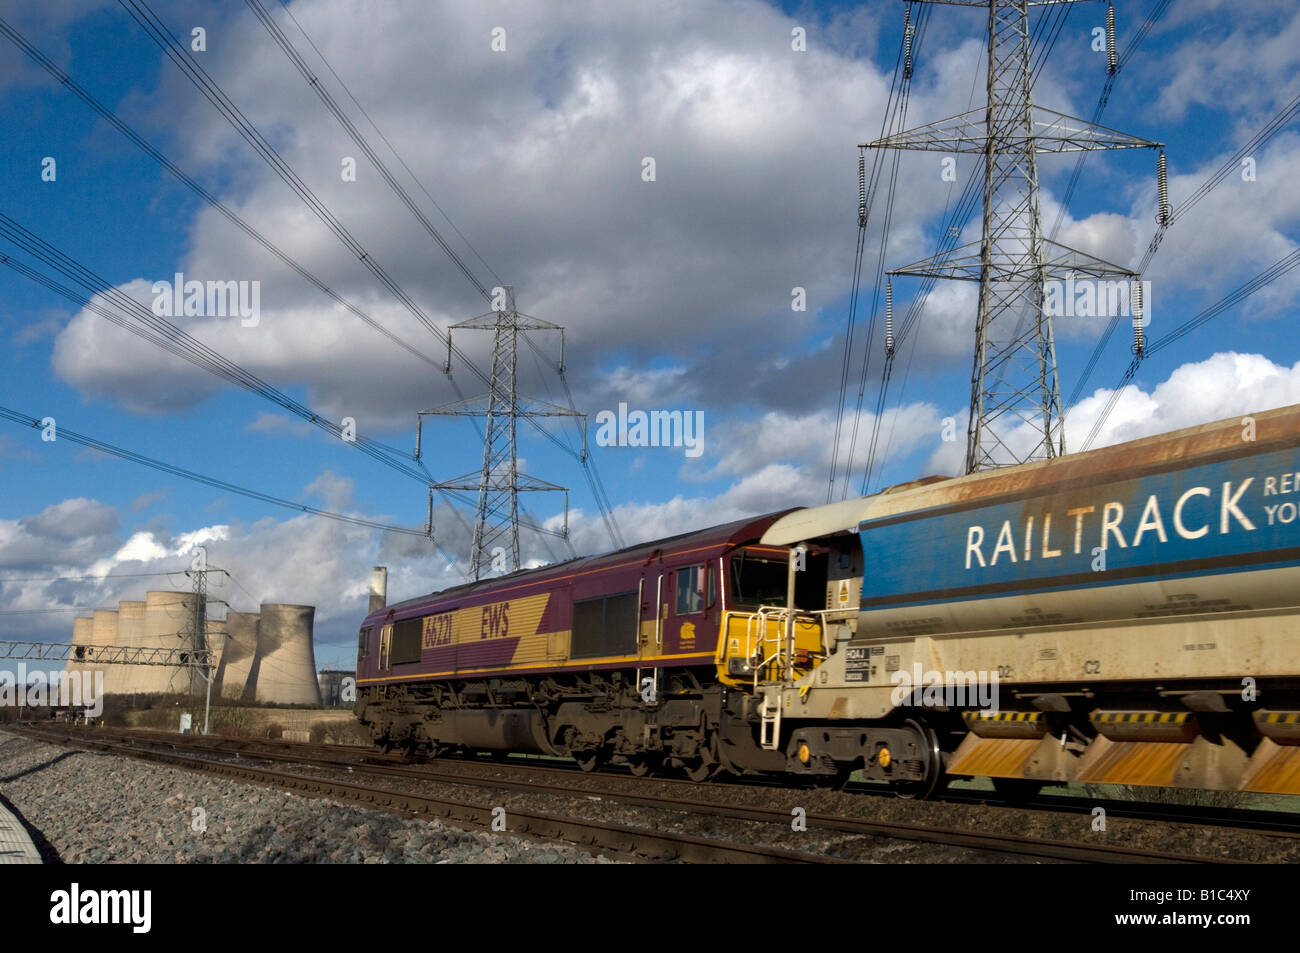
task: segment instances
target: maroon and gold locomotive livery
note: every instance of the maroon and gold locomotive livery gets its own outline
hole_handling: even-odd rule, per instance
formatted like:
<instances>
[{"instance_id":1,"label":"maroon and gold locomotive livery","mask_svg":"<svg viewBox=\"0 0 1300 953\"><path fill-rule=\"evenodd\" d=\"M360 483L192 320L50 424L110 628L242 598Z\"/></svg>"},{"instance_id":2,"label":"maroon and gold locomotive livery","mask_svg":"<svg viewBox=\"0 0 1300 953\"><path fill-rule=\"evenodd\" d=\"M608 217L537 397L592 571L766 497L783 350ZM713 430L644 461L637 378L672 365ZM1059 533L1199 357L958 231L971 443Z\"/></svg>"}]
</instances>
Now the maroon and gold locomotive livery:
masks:
<instances>
[{"instance_id":1,"label":"maroon and gold locomotive livery","mask_svg":"<svg viewBox=\"0 0 1300 953\"><path fill-rule=\"evenodd\" d=\"M571 755L590 768L609 758L627 762L639 772L666 761L700 777L722 766L747 768L755 757L778 770L785 758L735 738L726 747L748 752L728 760L719 736L730 689L752 681L752 646L761 632L756 616L765 604L785 604L789 572L788 549L758 544L763 532L788 510L614 552L470 584L387 607L368 616L359 634L357 713L382 745L435 754L447 748L508 750ZM812 626L796 627L807 666L820 644ZM734 716L746 723L748 696L736 691ZM778 622L764 619L761 628L771 636Z\"/></svg>"}]
</instances>

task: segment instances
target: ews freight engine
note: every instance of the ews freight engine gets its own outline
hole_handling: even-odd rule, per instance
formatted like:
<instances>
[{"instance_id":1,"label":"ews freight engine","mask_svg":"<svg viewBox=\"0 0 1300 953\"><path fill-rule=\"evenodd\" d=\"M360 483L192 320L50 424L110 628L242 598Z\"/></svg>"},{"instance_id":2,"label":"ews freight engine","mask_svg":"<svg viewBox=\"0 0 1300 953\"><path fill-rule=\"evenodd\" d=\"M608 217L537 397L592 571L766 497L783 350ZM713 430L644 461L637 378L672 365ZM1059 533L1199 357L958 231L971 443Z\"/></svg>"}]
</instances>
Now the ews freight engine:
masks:
<instances>
[{"instance_id":1,"label":"ews freight engine","mask_svg":"<svg viewBox=\"0 0 1300 953\"><path fill-rule=\"evenodd\" d=\"M379 743L433 756L448 749L572 756L587 770L606 762L626 763L635 774L671 768L701 781L716 772L781 773L837 784L856 768L910 796L926 796L952 776L985 776L1014 789L1070 781L1300 793L1300 407L1289 407L1038 463L954 478L927 478L860 499L773 514L447 590L372 612L360 629L357 714Z\"/></svg>"}]
</instances>

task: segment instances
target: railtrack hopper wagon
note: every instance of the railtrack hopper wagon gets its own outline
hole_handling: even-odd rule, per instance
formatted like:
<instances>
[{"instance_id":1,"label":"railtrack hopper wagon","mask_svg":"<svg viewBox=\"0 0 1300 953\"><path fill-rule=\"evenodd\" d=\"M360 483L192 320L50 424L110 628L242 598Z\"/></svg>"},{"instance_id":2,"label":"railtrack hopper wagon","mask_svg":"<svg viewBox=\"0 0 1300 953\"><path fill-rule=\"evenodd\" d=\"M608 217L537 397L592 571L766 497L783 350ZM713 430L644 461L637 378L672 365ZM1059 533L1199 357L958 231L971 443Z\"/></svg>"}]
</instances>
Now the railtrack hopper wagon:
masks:
<instances>
[{"instance_id":1,"label":"railtrack hopper wagon","mask_svg":"<svg viewBox=\"0 0 1300 953\"><path fill-rule=\"evenodd\" d=\"M380 743L432 754L451 748L570 755L589 770L606 761L626 762L638 774L670 767L700 780L717 771L783 773L835 785L856 769L911 796L929 795L951 776L985 776L1014 789L1070 781L1300 793L1300 408L1292 406L1039 463L954 478L927 478L865 498L760 517L608 554L459 587L373 612L360 630L358 714Z\"/></svg>"}]
</instances>

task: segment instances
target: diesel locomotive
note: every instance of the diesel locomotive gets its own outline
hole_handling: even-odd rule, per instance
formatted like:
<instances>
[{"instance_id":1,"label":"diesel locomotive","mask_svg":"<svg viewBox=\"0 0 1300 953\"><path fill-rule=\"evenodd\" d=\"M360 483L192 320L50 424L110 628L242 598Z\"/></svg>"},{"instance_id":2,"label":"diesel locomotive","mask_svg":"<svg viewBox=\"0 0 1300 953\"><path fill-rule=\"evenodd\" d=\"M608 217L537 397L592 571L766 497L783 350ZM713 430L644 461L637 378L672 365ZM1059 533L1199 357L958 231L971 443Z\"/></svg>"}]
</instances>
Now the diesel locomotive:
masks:
<instances>
[{"instance_id":1,"label":"diesel locomotive","mask_svg":"<svg viewBox=\"0 0 1300 953\"><path fill-rule=\"evenodd\" d=\"M433 757L448 750L537 753L574 758L585 770L619 762L638 775L669 769L701 781L718 772L780 774L835 786L856 770L913 797L928 796L956 775L988 777L1011 791L1070 781L1299 793L1300 784L1300 412L1298 405L1036 463L953 478L928 477L859 499L768 514L613 552L460 586L372 611L360 628L356 714L379 745Z\"/></svg>"}]
</instances>

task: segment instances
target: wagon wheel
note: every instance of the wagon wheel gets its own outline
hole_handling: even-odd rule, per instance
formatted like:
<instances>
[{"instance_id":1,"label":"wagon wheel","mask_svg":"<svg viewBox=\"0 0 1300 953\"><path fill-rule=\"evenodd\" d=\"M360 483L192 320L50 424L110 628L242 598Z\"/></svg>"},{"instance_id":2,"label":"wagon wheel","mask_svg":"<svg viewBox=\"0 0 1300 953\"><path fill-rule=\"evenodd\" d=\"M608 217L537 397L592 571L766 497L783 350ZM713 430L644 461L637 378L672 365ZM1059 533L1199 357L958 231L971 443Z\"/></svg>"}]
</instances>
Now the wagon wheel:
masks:
<instances>
[{"instance_id":1,"label":"wagon wheel","mask_svg":"<svg viewBox=\"0 0 1300 953\"><path fill-rule=\"evenodd\" d=\"M601 765L603 761L599 748L593 748L573 752L573 756L580 768L584 772L592 772L598 769Z\"/></svg>"},{"instance_id":2,"label":"wagon wheel","mask_svg":"<svg viewBox=\"0 0 1300 953\"><path fill-rule=\"evenodd\" d=\"M919 780L894 782L894 789L899 798L927 800L946 787L947 777L943 769L943 757L937 735L934 730L913 719L909 719L903 723L916 737L922 763L923 777Z\"/></svg>"}]
</instances>

